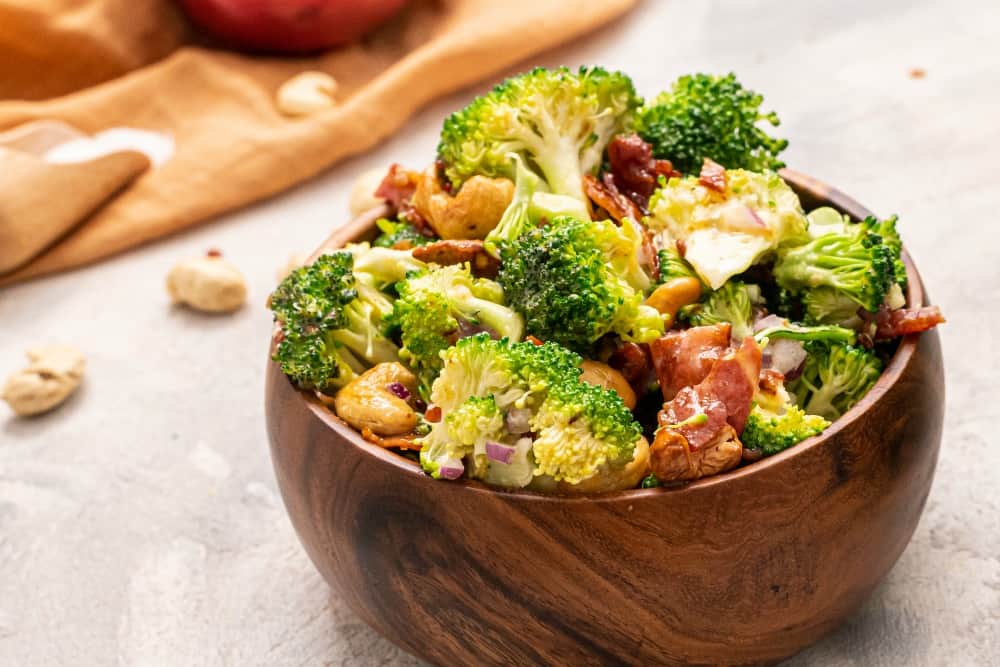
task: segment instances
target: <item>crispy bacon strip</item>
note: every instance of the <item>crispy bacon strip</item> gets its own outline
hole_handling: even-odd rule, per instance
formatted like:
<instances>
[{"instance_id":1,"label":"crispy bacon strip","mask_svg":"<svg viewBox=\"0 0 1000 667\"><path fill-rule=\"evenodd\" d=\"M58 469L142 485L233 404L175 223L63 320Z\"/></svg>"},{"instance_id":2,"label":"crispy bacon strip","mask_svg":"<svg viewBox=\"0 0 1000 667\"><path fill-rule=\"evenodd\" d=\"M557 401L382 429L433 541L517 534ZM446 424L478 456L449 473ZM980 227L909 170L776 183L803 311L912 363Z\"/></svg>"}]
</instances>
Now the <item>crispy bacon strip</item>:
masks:
<instances>
[{"instance_id":1,"label":"crispy bacon strip","mask_svg":"<svg viewBox=\"0 0 1000 667\"><path fill-rule=\"evenodd\" d=\"M473 274L479 277L495 278L499 270L499 261L486 251L482 240L465 239L461 240L443 240L414 248L412 252L414 258L426 262L442 265L449 265L469 263Z\"/></svg>"},{"instance_id":2,"label":"crispy bacon strip","mask_svg":"<svg viewBox=\"0 0 1000 667\"><path fill-rule=\"evenodd\" d=\"M584 189L587 196L599 207L603 209L615 220L620 223L626 218L637 220L641 219L642 214L637 205L621 193L614 186L609 174L605 174L605 182L600 182L594 176L587 174L584 178Z\"/></svg>"},{"instance_id":3,"label":"crispy bacon strip","mask_svg":"<svg viewBox=\"0 0 1000 667\"><path fill-rule=\"evenodd\" d=\"M603 210L620 225L625 224L633 225L642 236L643 240L639 262L655 280L659 280L659 266L658 257L652 236L648 229L640 223L643 213L633 201L618 191L610 174L606 173L603 177L603 183L591 175L584 176L584 192L596 206Z\"/></svg>"},{"instance_id":4,"label":"crispy bacon strip","mask_svg":"<svg viewBox=\"0 0 1000 667\"><path fill-rule=\"evenodd\" d=\"M752 398L758 386L761 369L762 357L760 348L752 337L746 337L735 352L728 353L717 361L709 374L699 387L705 386L707 390L725 404L727 415L727 421L738 433L742 432L751 408Z\"/></svg>"},{"instance_id":5,"label":"crispy bacon strip","mask_svg":"<svg viewBox=\"0 0 1000 667\"><path fill-rule=\"evenodd\" d=\"M657 377L665 400L671 400L682 388L699 384L707 377L716 361L724 354L730 343L730 326L727 322L722 324L698 327L680 331L668 331L663 337L650 343L649 350Z\"/></svg>"},{"instance_id":6,"label":"crispy bacon strip","mask_svg":"<svg viewBox=\"0 0 1000 667\"><path fill-rule=\"evenodd\" d=\"M635 134L615 136L608 146L608 158L612 182L616 189L638 206L644 214L648 212L648 200L657 187L660 175L668 178L681 175L673 167L671 161L654 159L651 145Z\"/></svg>"},{"instance_id":7,"label":"crispy bacon strip","mask_svg":"<svg viewBox=\"0 0 1000 667\"><path fill-rule=\"evenodd\" d=\"M727 405L709 388L700 385L696 387L683 387L671 401L664 403L663 408L658 414L658 423L662 430L668 429L680 433L686 440L690 449L695 450L712 441L726 424L728 418ZM705 421L691 421L702 415Z\"/></svg>"},{"instance_id":8,"label":"crispy bacon strip","mask_svg":"<svg viewBox=\"0 0 1000 667\"><path fill-rule=\"evenodd\" d=\"M946 321L937 305L911 309L899 309L891 311L882 308L876 315L876 340L886 340L906 335L918 333L928 330Z\"/></svg>"},{"instance_id":9,"label":"crispy bacon strip","mask_svg":"<svg viewBox=\"0 0 1000 667\"><path fill-rule=\"evenodd\" d=\"M758 382L758 389L762 392L768 394L776 394L783 385L786 377L780 372L774 369L767 368L761 370Z\"/></svg>"},{"instance_id":10,"label":"crispy bacon strip","mask_svg":"<svg viewBox=\"0 0 1000 667\"><path fill-rule=\"evenodd\" d=\"M723 193L726 191L727 184L725 168L717 163L705 157L699 177L699 182L707 188Z\"/></svg>"},{"instance_id":11,"label":"crispy bacon strip","mask_svg":"<svg viewBox=\"0 0 1000 667\"><path fill-rule=\"evenodd\" d=\"M408 170L398 163L394 163L375 192L375 196L386 200L398 215L402 215L420 231L424 231L427 225L425 220L412 205L412 200L422 175L418 172Z\"/></svg>"},{"instance_id":12,"label":"crispy bacon strip","mask_svg":"<svg viewBox=\"0 0 1000 667\"><path fill-rule=\"evenodd\" d=\"M651 373L651 363L648 345L631 342L621 342L608 359L608 364L623 375L635 392L640 396L646 393Z\"/></svg>"},{"instance_id":13,"label":"crispy bacon strip","mask_svg":"<svg viewBox=\"0 0 1000 667\"><path fill-rule=\"evenodd\" d=\"M415 434L408 434L403 436L383 437L376 435L369 427L363 427L361 434L364 439L384 448L388 448L419 451L423 446L415 441L419 436Z\"/></svg>"},{"instance_id":14,"label":"crispy bacon strip","mask_svg":"<svg viewBox=\"0 0 1000 667\"><path fill-rule=\"evenodd\" d=\"M659 427L651 449L651 464L656 475L662 479L679 480L690 480L727 470L738 464L742 456L742 446L737 435L744 427L759 380L761 369L761 350L751 336L743 341L738 349L728 352L714 363L708 375L697 385L683 387L672 400L666 402L658 416Z\"/></svg>"}]
</instances>

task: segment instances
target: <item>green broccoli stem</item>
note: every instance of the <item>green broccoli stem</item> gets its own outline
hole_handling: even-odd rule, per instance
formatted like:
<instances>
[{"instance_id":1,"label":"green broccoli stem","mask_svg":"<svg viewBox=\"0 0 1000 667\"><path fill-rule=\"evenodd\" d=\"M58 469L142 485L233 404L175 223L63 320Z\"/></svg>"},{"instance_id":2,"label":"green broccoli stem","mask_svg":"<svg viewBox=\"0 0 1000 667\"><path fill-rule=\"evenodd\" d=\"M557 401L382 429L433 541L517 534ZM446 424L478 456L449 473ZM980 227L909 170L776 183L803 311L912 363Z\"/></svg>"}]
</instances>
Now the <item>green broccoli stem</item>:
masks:
<instances>
[{"instance_id":1,"label":"green broccoli stem","mask_svg":"<svg viewBox=\"0 0 1000 667\"><path fill-rule=\"evenodd\" d=\"M758 343L762 343L765 339L776 338L783 338L806 342L807 341L816 341L840 344L853 344L857 337L853 330L833 325L827 325L806 327L794 325L778 326L766 328L753 335Z\"/></svg>"},{"instance_id":2,"label":"green broccoli stem","mask_svg":"<svg viewBox=\"0 0 1000 667\"><path fill-rule=\"evenodd\" d=\"M425 268L426 264L412 257L411 252L380 247L374 247L355 255L353 270L355 274L366 274L383 284L391 284L403 280L409 273Z\"/></svg>"},{"instance_id":3,"label":"green broccoli stem","mask_svg":"<svg viewBox=\"0 0 1000 667\"><path fill-rule=\"evenodd\" d=\"M583 185L583 174L578 160L579 148L570 137L560 136L553 146L547 147L543 152L536 152L539 167L554 193L570 196L580 201L586 201Z\"/></svg>"},{"instance_id":4,"label":"green broccoli stem","mask_svg":"<svg viewBox=\"0 0 1000 667\"><path fill-rule=\"evenodd\" d=\"M529 211L532 197L540 184L540 178L525 166L524 162L518 154L510 152L509 156L515 165L515 190L513 198L495 228L491 230L484 241L484 247L489 254L499 259L499 243L514 240L523 232L529 220Z\"/></svg>"},{"instance_id":5,"label":"green broccoli stem","mask_svg":"<svg viewBox=\"0 0 1000 667\"><path fill-rule=\"evenodd\" d=\"M474 324L481 324L487 326L499 335L514 341L518 341L523 333L523 323L512 310L505 306L469 294L468 298L454 302L464 320Z\"/></svg>"},{"instance_id":6,"label":"green broccoli stem","mask_svg":"<svg viewBox=\"0 0 1000 667\"><path fill-rule=\"evenodd\" d=\"M381 332L377 323L381 321L381 317L377 317L374 307L359 297L349 304L344 311L348 324L343 328L334 330L329 333L330 338L360 356L371 364L389 362L398 360L398 348Z\"/></svg>"},{"instance_id":7,"label":"green broccoli stem","mask_svg":"<svg viewBox=\"0 0 1000 667\"><path fill-rule=\"evenodd\" d=\"M364 359L372 365L398 360L398 348L392 343L369 325L360 331L349 329L339 329L329 332L328 339L337 343Z\"/></svg>"}]
</instances>

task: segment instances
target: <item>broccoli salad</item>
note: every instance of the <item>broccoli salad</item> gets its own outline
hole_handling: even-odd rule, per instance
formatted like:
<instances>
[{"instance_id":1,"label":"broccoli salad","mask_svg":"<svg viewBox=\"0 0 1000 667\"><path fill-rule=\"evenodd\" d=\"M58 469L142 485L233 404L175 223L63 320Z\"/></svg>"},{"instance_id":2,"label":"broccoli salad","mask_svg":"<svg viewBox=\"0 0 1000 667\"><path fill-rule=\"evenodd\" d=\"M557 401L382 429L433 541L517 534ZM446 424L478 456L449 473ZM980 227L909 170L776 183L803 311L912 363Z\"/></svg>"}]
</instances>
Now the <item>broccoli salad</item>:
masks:
<instances>
[{"instance_id":1,"label":"broccoli salad","mask_svg":"<svg viewBox=\"0 0 1000 667\"><path fill-rule=\"evenodd\" d=\"M853 220L828 206L807 212L778 171L786 141L769 135L779 118L761 110L762 96L743 87L733 75L689 74L649 101L638 96L628 75L597 68L536 69L508 79L445 120L435 160L421 172L393 164L375 194L387 204L375 239L321 255L311 264L291 272L269 299L278 326L274 359L294 384L317 395L367 440L413 459L435 480L475 479L497 487L563 494L585 494L686 483L770 457L824 431L873 388L901 336L918 334L944 321L939 309L905 302L907 275L896 218Z\"/></svg>"}]
</instances>

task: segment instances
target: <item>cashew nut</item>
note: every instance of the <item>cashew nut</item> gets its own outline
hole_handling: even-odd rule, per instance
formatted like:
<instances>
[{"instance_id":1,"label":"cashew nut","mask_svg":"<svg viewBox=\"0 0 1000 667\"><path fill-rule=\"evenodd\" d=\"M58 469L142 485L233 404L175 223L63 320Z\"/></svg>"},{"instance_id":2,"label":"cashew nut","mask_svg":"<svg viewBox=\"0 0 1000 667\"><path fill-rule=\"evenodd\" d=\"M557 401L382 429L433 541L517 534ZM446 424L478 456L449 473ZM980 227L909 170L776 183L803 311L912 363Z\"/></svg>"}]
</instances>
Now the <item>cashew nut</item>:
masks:
<instances>
[{"instance_id":1,"label":"cashew nut","mask_svg":"<svg viewBox=\"0 0 1000 667\"><path fill-rule=\"evenodd\" d=\"M187 305L197 310L216 313L231 312L241 307L246 300L247 292L246 282L242 274L235 266L218 256L212 254L181 261L170 270L166 282L167 290L173 302Z\"/></svg>"},{"instance_id":2,"label":"cashew nut","mask_svg":"<svg viewBox=\"0 0 1000 667\"><path fill-rule=\"evenodd\" d=\"M677 277L657 287L646 299L647 304L657 309L664 317L665 325L669 328L672 324L677 312L682 307L696 302L701 298L702 284L695 277Z\"/></svg>"},{"instance_id":3,"label":"cashew nut","mask_svg":"<svg viewBox=\"0 0 1000 667\"><path fill-rule=\"evenodd\" d=\"M632 461L620 469L607 469L576 484L557 483L555 492L568 495L603 493L636 488L649 473L650 467L650 448L647 440L642 436L635 446L635 452Z\"/></svg>"},{"instance_id":4,"label":"cashew nut","mask_svg":"<svg viewBox=\"0 0 1000 667\"><path fill-rule=\"evenodd\" d=\"M582 372L580 379L588 383L612 390L619 394L625 404L630 410L634 409L637 401L636 394L628 382L620 372L601 362L586 359L581 363Z\"/></svg>"},{"instance_id":5,"label":"cashew nut","mask_svg":"<svg viewBox=\"0 0 1000 667\"><path fill-rule=\"evenodd\" d=\"M514 183L506 178L490 178L479 175L474 176L464 183L458 192L453 196L442 189L435 167L426 170L418 180L412 203L414 207L442 239L483 239L498 223L513 197Z\"/></svg>"},{"instance_id":6,"label":"cashew nut","mask_svg":"<svg viewBox=\"0 0 1000 667\"><path fill-rule=\"evenodd\" d=\"M315 71L306 71L294 76L281 85L277 92L276 103L279 110L284 114L291 116L297 116L308 115L321 110L333 107L335 103L334 97L338 89L338 85L335 79L326 73Z\"/></svg>"},{"instance_id":7,"label":"cashew nut","mask_svg":"<svg viewBox=\"0 0 1000 667\"><path fill-rule=\"evenodd\" d=\"M387 169L383 167L370 169L360 174L356 179L352 187L349 197L349 209L352 216L358 216L385 203L385 200L374 195L387 173Z\"/></svg>"},{"instance_id":8,"label":"cashew nut","mask_svg":"<svg viewBox=\"0 0 1000 667\"><path fill-rule=\"evenodd\" d=\"M48 345L30 349L26 352L30 362L28 367L9 376L0 397L7 402L16 414L24 416L40 414L49 411L67 399L79 385L83 376L86 361L83 354L74 348L64 345Z\"/></svg>"},{"instance_id":9,"label":"cashew nut","mask_svg":"<svg viewBox=\"0 0 1000 667\"><path fill-rule=\"evenodd\" d=\"M418 424L418 415L408 402L390 390L389 385L396 383L401 384L412 394L416 391L417 379L411 372L397 362L387 362L376 365L340 389L334 398L334 407L338 416L359 431L367 427L375 434L385 436L399 435L411 432Z\"/></svg>"}]
</instances>

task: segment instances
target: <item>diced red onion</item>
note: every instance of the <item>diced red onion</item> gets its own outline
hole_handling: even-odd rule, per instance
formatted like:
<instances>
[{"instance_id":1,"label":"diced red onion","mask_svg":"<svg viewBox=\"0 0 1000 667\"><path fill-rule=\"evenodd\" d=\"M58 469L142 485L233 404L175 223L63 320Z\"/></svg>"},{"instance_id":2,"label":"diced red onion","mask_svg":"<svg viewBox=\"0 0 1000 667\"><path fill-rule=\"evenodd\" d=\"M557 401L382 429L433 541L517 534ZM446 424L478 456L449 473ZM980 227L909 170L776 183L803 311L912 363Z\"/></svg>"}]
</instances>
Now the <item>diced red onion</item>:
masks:
<instances>
[{"instance_id":1,"label":"diced red onion","mask_svg":"<svg viewBox=\"0 0 1000 667\"><path fill-rule=\"evenodd\" d=\"M762 355L762 365L768 368L774 369L786 376L802 365L806 359L807 354L801 342L789 339L770 339L764 353ZM764 356L769 357L766 362Z\"/></svg>"},{"instance_id":2,"label":"diced red onion","mask_svg":"<svg viewBox=\"0 0 1000 667\"><path fill-rule=\"evenodd\" d=\"M767 228L766 224L760 217L756 211L750 206L746 206L746 208L752 218L760 227Z\"/></svg>"},{"instance_id":3,"label":"diced red onion","mask_svg":"<svg viewBox=\"0 0 1000 667\"><path fill-rule=\"evenodd\" d=\"M758 332L768 328L785 326L787 322L785 319L773 314L771 314L754 321L754 333Z\"/></svg>"},{"instance_id":4,"label":"diced red onion","mask_svg":"<svg viewBox=\"0 0 1000 667\"><path fill-rule=\"evenodd\" d=\"M506 464L511 463L516 452L516 447L495 442L489 441L485 443L486 454L488 459Z\"/></svg>"},{"instance_id":5,"label":"diced red onion","mask_svg":"<svg viewBox=\"0 0 1000 667\"><path fill-rule=\"evenodd\" d=\"M508 432L517 435L530 432L530 424L531 410L524 408L513 408L507 414L505 420L505 425Z\"/></svg>"},{"instance_id":6,"label":"diced red onion","mask_svg":"<svg viewBox=\"0 0 1000 667\"><path fill-rule=\"evenodd\" d=\"M722 221L727 228L732 231L753 234L758 234L763 230L769 229L766 224L754 209L746 205L741 206L737 204L733 204L724 208L721 213Z\"/></svg>"},{"instance_id":7,"label":"diced red onion","mask_svg":"<svg viewBox=\"0 0 1000 667\"><path fill-rule=\"evenodd\" d=\"M464 472L464 465L459 459L449 459L439 464L438 473L441 478L451 480L458 479Z\"/></svg>"},{"instance_id":8,"label":"diced red onion","mask_svg":"<svg viewBox=\"0 0 1000 667\"><path fill-rule=\"evenodd\" d=\"M397 382L393 382L386 385L387 390L399 398L405 400L411 396L411 392L401 383Z\"/></svg>"},{"instance_id":9,"label":"diced red onion","mask_svg":"<svg viewBox=\"0 0 1000 667\"><path fill-rule=\"evenodd\" d=\"M796 379L801 376L804 370L805 364L805 359L798 367L797 367L784 374L786 383L790 382Z\"/></svg>"}]
</instances>

